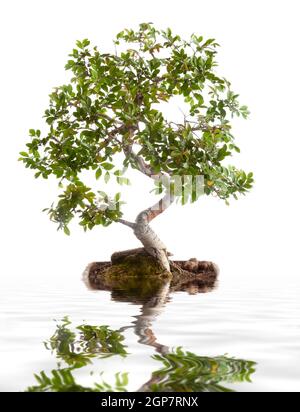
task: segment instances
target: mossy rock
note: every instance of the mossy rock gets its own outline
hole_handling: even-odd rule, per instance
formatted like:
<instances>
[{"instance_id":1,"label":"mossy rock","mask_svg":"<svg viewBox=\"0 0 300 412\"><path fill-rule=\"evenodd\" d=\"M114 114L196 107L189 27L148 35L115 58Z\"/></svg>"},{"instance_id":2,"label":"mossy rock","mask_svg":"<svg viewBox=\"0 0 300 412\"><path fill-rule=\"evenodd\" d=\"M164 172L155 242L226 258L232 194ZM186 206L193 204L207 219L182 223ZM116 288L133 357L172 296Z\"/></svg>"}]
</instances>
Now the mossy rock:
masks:
<instances>
[{"instance_id":1,"label":"mossy rock","mask_svg":"<svg viewBox=\"0 0 300 412\"><path fill-rule=\"evenodd\" d=\"M111 257L111 262L96 262L89 265L87 273L89 284L92 288L111 291L120 300L144 301L154 296L158 295L167 283L170 285L170 292L181 291L186 291L191 294L207 292L212 289L215 285L218 273L216 266L210 262L199 262L200 271L194 272L184 269L190 261L182 261L170 262L171 266L171 272L162 270L157 261L142 248L113 253Z\"/></svg>"},{"instance_id":2,"label":"mossy rock","mask_svg":"<svg viewBox=\"0 0 300 412\"><path fill-rule=\"evenodd\" d=\"M111 266L107 272L104 276L116 277L120 278L121 276L132 277L145 278L154 276L164 278L171 278L171 273L163 270L155 258L146 252L144 248L139 248L137 249L130 250L119 252L115 252L111 257Z\"/></svg>"}]
</instances>

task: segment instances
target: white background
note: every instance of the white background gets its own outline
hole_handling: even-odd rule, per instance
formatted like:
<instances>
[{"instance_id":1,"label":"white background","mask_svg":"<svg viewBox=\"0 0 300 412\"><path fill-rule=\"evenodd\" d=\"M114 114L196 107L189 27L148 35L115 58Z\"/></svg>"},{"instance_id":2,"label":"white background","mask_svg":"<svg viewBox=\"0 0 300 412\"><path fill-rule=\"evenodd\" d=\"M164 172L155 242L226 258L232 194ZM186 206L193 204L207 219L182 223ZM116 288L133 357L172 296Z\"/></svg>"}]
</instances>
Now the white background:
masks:
<instances>
[{"instance_id":1,"label":"white background","mask_svg":"<svg viewBox=\"0 0 300 412\"><path fill-rule=\"evenodd\" d=\"M251 112L250 121L236 120L234 130L243 153L231 161L255 174L255 187L251 194L228 207L216 199L203 198L196 204L183 207L173 207L155 221L153 225L176 258L212 259L219 264L225 276L280 278L298 278L299 218L299 76L300 70L299 47L299 2L290 0L280 1L197 0L173 1L111 1L79 0L23 1L10 0L1 2L0 9L1 97L0 101L1 131L1 199L0 203L1 263L2 283L18 280L20 287L25 280L53 276L79 276L85 264L94 260L108 260L113 251L139 246L128 228L115 224L108 228L98 227L88 234L73 225L71 238L55 230L56 226L40 211L56 200L57 190L55 182L33 179L33 173L17 162L19 151L24 150L29 128L45 128L42 118L52 87L65 83L68 79L64 64L77 39L88 38L104 52L113 51L112 38L125 27L136 27L141 22L154 22L158 28L170 27L181 35L188 36L193 32L208 38L213 36L221 45L218 57L220 74L230 79L234 90L240 93L241 101L249 106ZM151 184L143 178L132 188L125 217L133 218L142 207L151 205L152 196L148 194Z\"/></svg>"}]
</instances>

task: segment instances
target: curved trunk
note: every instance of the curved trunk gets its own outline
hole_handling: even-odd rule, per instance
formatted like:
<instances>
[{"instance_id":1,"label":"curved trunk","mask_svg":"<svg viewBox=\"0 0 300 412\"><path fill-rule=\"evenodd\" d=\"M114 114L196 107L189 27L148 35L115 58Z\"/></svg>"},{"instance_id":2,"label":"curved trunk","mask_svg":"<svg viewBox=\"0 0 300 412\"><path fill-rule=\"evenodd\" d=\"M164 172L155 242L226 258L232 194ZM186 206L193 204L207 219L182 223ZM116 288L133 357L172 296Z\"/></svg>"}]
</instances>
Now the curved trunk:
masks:
<instances>
[{"instance_id":1,"label":"curved trunk","mask_svg":"<svg viewBox=\"0 0 300 412\"><path fill-rule=\"evenodd\" d=\"M161 265L164 270L170 271L170 265L169 261L166 247L153 230L148 224L144 224L143 222L139 222L135 228L134 233L141 242L148 253L157 259Z\"/></svg>"},{"instance_id":2,"label":"curved trunk","mask_svg":"<svg viewBox=\"0 0 300 412\"><path fill-rule=\"evenodd\" d=\"M139 213L136 219L136 224L134 229L134 233L141 242L148 253L157 259L161 265L164 269L170 272L170 266L167 249L163 242L159 238L150 226L149 224L153 219L166 210L174 200L174 197L167 193L161 200L151 207Z\"/></svg>"},{"instance_id":3,"label":"curved trunk","mask_svg":"<svg viewBox=\"0 0 300 412\"><path fill-rule=\"evenodd\" d=\"M170 264L166 247L149 225L149 224L153 219L164 211L174 200L174 195L170 193L170 177L162 173L155 173L151 166L146 163L143 158L134 152L132 146L131 142L123 147L124 155L132 160L134 164L134 168L138 170L146 176L156 181L160 181L167 190L165 196L159 201L151 207L139 213L136 219L135 223L128 222L122 219L118 221L132 228L136 237L140 240L147 252L152 256L156 258L164 270L170 271ZM131 129L131 136L133 132Z\"/></svg>"},{"instance_id":4,"label":"curved trunk","mask_svg":"<svg viewBox=\"0 0 300 412\"><path fill-rule=\"evenodd\" d=\"M140 240L143 245L145 249L151 256L155 257L160 264L164 270L170 271L170 265L168 257L169 254L166 247L153 230L149 224L153 219L166 210L174 200L174 196L169 193L167 193L161 200L149 208L146 209L139 213L134 224L119 218L119 222L132 228L136 237Z\"/></svg>"}]
</instances>

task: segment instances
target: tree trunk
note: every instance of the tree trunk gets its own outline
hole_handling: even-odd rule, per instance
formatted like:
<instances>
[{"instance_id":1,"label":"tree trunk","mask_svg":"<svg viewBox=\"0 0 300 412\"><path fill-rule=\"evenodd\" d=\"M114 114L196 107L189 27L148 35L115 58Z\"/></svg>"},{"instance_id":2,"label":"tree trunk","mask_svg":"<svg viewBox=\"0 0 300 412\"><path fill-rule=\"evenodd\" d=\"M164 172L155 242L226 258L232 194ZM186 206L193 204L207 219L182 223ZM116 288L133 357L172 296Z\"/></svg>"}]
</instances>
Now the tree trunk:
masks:
<instances>
[{"instance_id":1,"label":"tree trunk","mask_svg":"<svg viewBox=\"0 0 300 412\"><path fill-rule=\"evenodd\" d=\"M145 249L149 254L157 259L161 265L164 270L170 271L170 265L169 261L166 247L153 230L143 215L139 215L136 221L136 225L134 231L135 236L140 240L143 245Z\"/></svg>"},{"instance_id":2,"label":"tree trunk","mask_svg":"<svg viewBox=\"0 0 300 412\"><path fill-rule=\"evenodd\" d=\"M153 230L149 224L152 220L164 211L174 200L174 196L169 193L167 193L164 197L155 204L149 208L144 210L138 214L135 223L128 222L122 219L119 219L119 222L124 224L132 228L136 237L138 238L143 245L146 251L157 260L163 269L170 272L170 263L168 258L169 254L166 247Z\"/></svg>"},{"instance_id":3,"label":"tree trunk","mask_svg":"<svg viewBox=\"0 0 300 412\"><path fill-rule=\"evenodd\" d=\"M156 217L167 209L174 200L174 195L173 197L168 191L165 196L155 204L151 207L139 213L136 219L136 225L134 229L134 233L141 242L148 253L152 256L156 258L162 267L164 269L170 272L170 266L167 249L163 242L159 238L150 226L149 223Z\"/></svg>"},{"instance_id":4,"label":"tree trunk","mask_svg":"<svg viewBox=\"0 0 300 412\"><path fill-rule=\"evenodd\" d=\"M170 193L170 177L162 173L155 173L152 167L145 162L144 159L133 151L132 142L125 144L123 149L125 156L132 160L134 164L133 167L138 170L146 176L156 181L161 182L167 191L164 197L154 205L138 214L135 223L128 222L122 219L118 221L132 228L136 237L141 241L146 251L158 261L163 270L170 272L170 264L166 247L149 225L149 224L153 219L164 211L174 200L174 195ZM133 130L130 130L131 138L133 135Z\"/></svg>"}]
</instances>

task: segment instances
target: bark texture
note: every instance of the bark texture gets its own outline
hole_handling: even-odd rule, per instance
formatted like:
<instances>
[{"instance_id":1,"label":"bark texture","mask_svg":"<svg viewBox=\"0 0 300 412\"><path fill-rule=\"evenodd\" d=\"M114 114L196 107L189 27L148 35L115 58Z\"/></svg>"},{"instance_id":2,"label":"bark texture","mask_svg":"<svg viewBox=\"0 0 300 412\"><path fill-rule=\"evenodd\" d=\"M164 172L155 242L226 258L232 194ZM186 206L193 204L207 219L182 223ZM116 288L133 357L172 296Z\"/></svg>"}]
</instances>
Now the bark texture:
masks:
<instances>
[{"instance_id":1,"label":"bark texture","mask_svg":"<svg viewBox=\"0 0 300 412\"><path fill-rule=\"evenodd\" d=\"M153 206L143 211L137 216L136 221L136 225L134 229L134 233L136 237L140 240L144 247L146 251L158 261L162 268L170 272L170 264L169 262L167 248L150 226L149 224L152 220L166 209L170 205L172 200L169 195L167 195Z\"/></svg>"},{"instance_id":2,"label":"bark texture","mask_svg":"<svg viewBox=\"0 0 300 412\"><path fill-rule=\"evenodd\" d=\"M140 241L143 245L146 251L157 260L161 268L165 270L170 272L170 265L168 256L170 255L167 250L166 246L164 244L150 226L150 222L156 217L160 214L164 212L171 204L174 201L174 197L170 193L166 193L166 195L156 203L152 206L146 209L139 213L136 219L135 223L127 221L123 219L119 219L119 222L133 229L134 234Z\"/></svg>"},{"instance_id":3,"label":"bark texture","mask_svg":"<svg viewBox=\"0 0 300 412\"><path fill-rule=\"evenodd\" d=\"M174 201L174 197L170 192L170 177L162 173L157 174L152 170L151 166L146 163L142 157L135 153L131 143L124 146L124 153L134 168L153 180L160 181L166 189L166 195L152 206L139 213L134 224L123 219L119 219L119 222L133 229L135 235L141 242L148 253L155 258L163 270L170 272L170 264L169 262L167 248L150 226L149 223L156 217L165 211Z\"/></svg>"}]
</instances>

